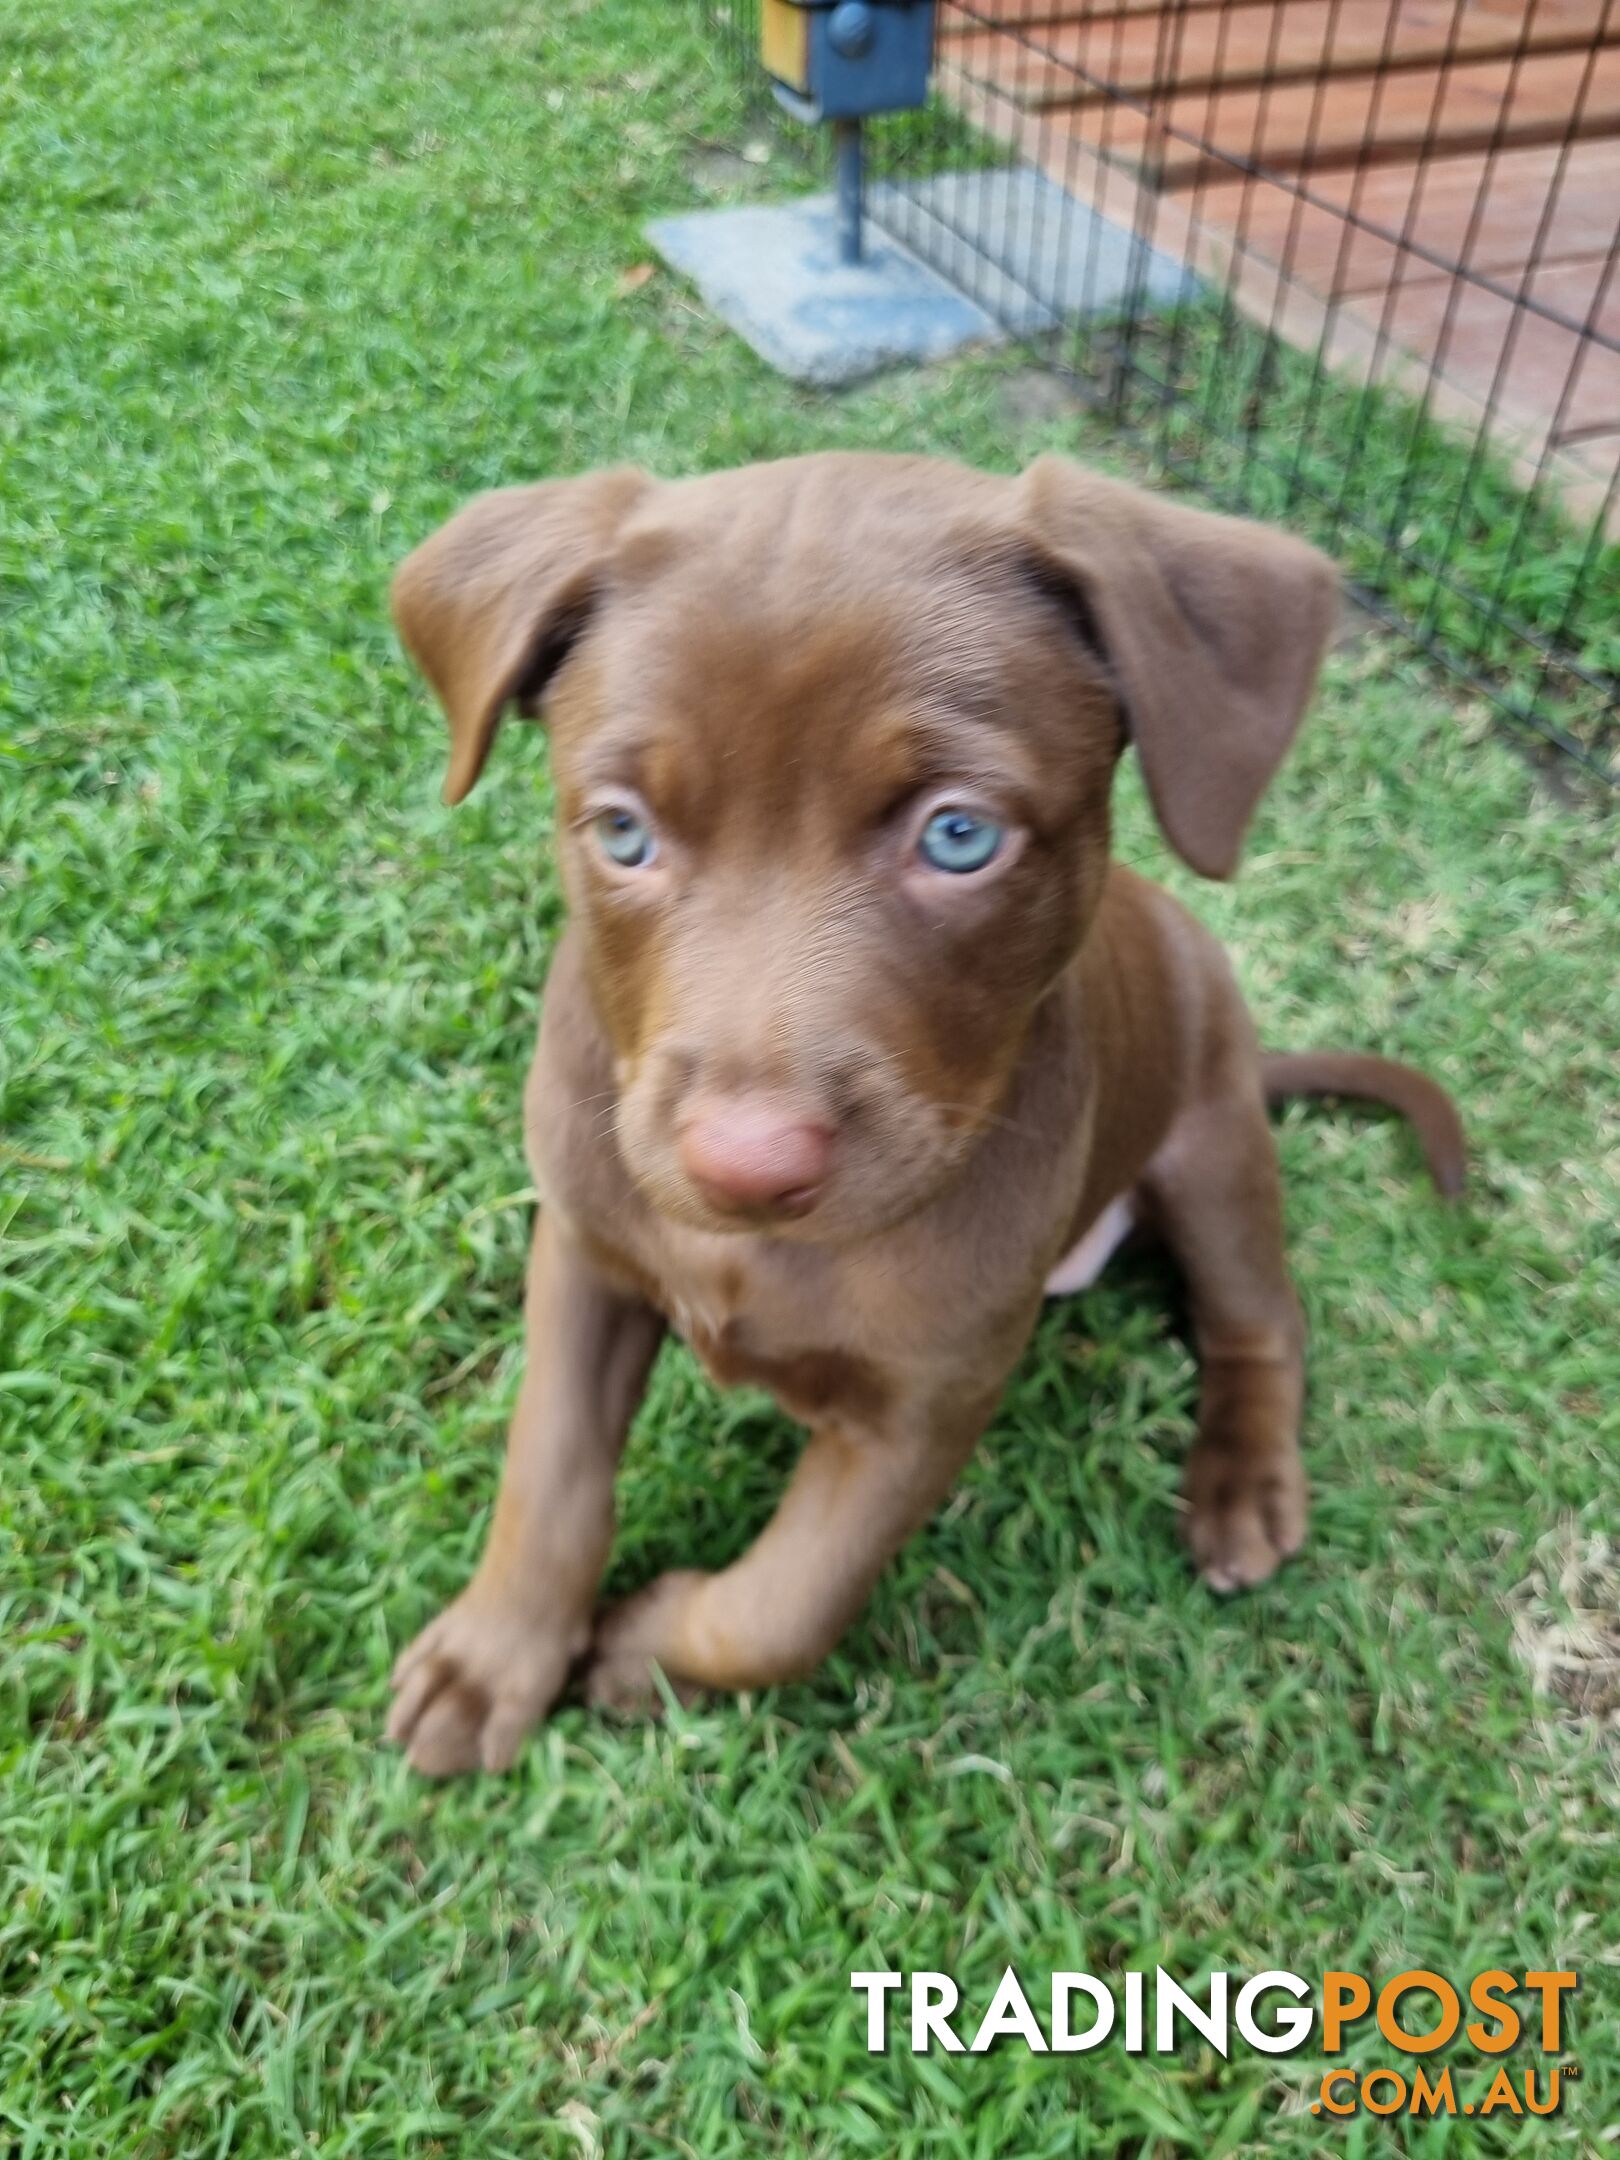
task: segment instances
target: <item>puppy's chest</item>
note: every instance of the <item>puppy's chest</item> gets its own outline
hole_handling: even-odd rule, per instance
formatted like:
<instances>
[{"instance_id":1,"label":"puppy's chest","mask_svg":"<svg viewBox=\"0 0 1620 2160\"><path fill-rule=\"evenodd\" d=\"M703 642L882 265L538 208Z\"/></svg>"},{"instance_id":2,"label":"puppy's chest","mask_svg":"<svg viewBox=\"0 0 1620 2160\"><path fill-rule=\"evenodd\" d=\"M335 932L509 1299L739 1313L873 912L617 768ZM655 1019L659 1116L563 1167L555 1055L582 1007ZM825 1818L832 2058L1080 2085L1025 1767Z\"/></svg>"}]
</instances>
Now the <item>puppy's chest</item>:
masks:
<instances>
[{"instance_id":1,"label":"puppy's chest","mask_svg":"<svg viewBox=\"0 0 1620 2160\"><path fill-rule=\"evenodd\" d=\"M848 1349L830 1346L799 1348L773 1345L744 1312L714 1327L699 1323L681 1331L716 1382L722 1386L757 1385L770 1392L789 1414L803 1423L836 1422L867 1427L881 1420L894 1391L876 1362Z\"/></svg>"},{"instance_id":2,"label":"puppy's chest","mask_svg":"<svg viewBox=\"0 0 1620 2160\"><path fill-rule=\"evenodd\" d=\"M843 1298L828 1285L804 1285L804 1293L784 1300L772 1280L774 1268L723 1260L714 1270L694 1270L675 1286L667 1306L671 1319L721 1387L763 1387L800 1423L831 1421L865 1427L880 1420L892 1397L892 1383L860 1340L860 1330L840 1323Z\"/></svg>"},{"instance_id":3,"label":"puppy's chest","mask_svg":"<svg viewBox=\"0 0 1620 2160\"><path fill-rule=\"evenodd\" d=\"M735 1239L688 1238L677 1232L649 1255L647 1290L719 1386L762 1386L793 1418L806 1423L835 1422L867 1427L881 1420L895 1393L895 1383L861 1322L858 1297L839 1268L806 1261L801 1254L773 1253L767 1245L740 1249Z\"/></svg>"}]
</instances>

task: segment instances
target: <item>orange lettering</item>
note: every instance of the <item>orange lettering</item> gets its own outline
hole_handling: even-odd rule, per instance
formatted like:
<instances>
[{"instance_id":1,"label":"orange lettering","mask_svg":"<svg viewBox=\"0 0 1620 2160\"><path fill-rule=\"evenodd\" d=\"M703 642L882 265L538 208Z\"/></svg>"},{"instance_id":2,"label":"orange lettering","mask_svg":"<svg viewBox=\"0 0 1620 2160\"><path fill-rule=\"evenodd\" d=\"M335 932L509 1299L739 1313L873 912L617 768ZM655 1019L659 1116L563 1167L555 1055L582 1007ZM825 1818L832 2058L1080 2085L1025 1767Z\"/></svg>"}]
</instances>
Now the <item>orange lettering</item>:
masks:
<instances>
[{"instance_id":1,"label":"orange lettering","mask_svg":"<svg viewBox=\"0 0 1620 2160\"><path fill-rule=\"evenodd\" d=\"M1320 2094L1321 2103L1327 2111L1340 2116L1349 2116L1355 2113L1355 2101L1353 2097L1342 2104L1333 2097L1333 2087L1341 2081L1354 2082L1354 2072L1345 2067L1325 2074L1322 2082Z\"/></svg>"},{"instance_id":2,"label":"orange lettering","mask_svg":"<svg viewBox=\"0 0 1620 2160\"><path fill-rule=\"evenodd\" d=\"M1451 2068L1444 2069L1434 2087L1428 2084L1423 2066L1415 2067L1412 2085L1412 2112L1415 2116L1426 2112L1432 2115L1443 2110L1448 2114L1456 2115L1457 2109Z\"/></svg>"},{"instance_id":3,"label":"orange lettering","mask_svg":"<svg viewBox=\"0 0 1620 2160\"><path fill-rule=\"evenodd\" d=\"M1379 1996L1376 2020L1380 2031L1392 2046L1407 2054L1428 2053L1443 2045L1455 2034L1461 2018L1462 2006L1455 1988L1442 1976L1428 1969L1415 1969L1391 1978ZM1404 1995L1417 1990L1432 1992L1442 2006L1439 2022L1426 2034L1412 2035L1403 2030L1394 2017L1395 2006Z\"/></svg>"},{"instance_id":4,"label":"orange lettering","mask_svg":"<svg viewBox=\"0 0 1620 2160\"><path fill-rule=\"evenodd\" d=\"M1407 2098L1407 2087L1404 2078L1394 2071L1383 2070L1372 2073L1364 2080L1361 2091L1362 2101L1371 2113L1381 2116L1388 2116L1398 2111ZM1394 2097L1382 2105L1374 2097L1374 2088L1382 2083L1389 2083L1394 2089Z\"/></svg>"},{"instance_id":5,"label":"orange lettering","mask_svg":"<svg viewBox=\"0 0 1620 2160\"><path fill-rule=\"evenodd\" d=\"M1479 2109L1480 2114L1487 2114L1500 2106L1505 2106L1516 2115L1522 2115L1523 2110L1513 2086L1507 2069L1505 2065L1498 2071L1490 2089Z\"/></svg>"},{"instance_id":6,"label":"orange lettering","mask_svg":"<svg viewBox=\"0 0 1620 2160\"><path fill-rule=\"evenodd\" d=\"M1572 1971L1532 1971L1525 1974L1525 1988L1540 1991L1542 1998L1542 2028L1541 2047L1544 2052L1557 2052L1561 2046L1561 1998L1564 1992L1576 1990L1579 1984L1576 1972Z\"/></svg>"},{"instance_id":7,"label":"orange lettering","mask_svg":"<svg viewBox=\"0 0 1620 2160\"><path fill-rule=\"evenodd\" d=\"M1527 2107L1532 2114L1540 2116L1553 2114L1559 2109L1561 2073L1557 2065L1549 2069L1549 2091L1545 2104L1538 2104L1536 2097L1536 2068L1532 2065L1527 2068L1525 2076L1525 2099Z\"/></svg>"},{"instance_id":8,"label":"orange lettering","mask_svg":"<svg viewBox=\"0 0 1620 2160\"><path fill-rule=\"evenodd\" d=\"M1371 2005L1372 1993L1369 1982L1359 1974L1331 1969L1323 1978L1323 2047L1325 2052L1337 2052L1342 2046L1343 2027L1348 2023L1354 2023L1364 2016Z\"/></svg>"},{"instance_id":9,"label":"orange lettering","mask_svg":"<svg viewBox=\"0 0 1620 2160\"><path fill-rule=\"evenodd\" d=\"M1477 2050L1488 2054L1500 2054L1513 2047L1520 2037L1522 2021L1516 2008L1501 1998L1515 1988L1514 1976L1505 1970L1493 1969L1477 1975L1470 1985L1469 2002L1493 2020L1496 2028L1494 2035L1483 2021L1470 2023L1466 2029L1466 2037Z\"/></svg>"}]
</instances>

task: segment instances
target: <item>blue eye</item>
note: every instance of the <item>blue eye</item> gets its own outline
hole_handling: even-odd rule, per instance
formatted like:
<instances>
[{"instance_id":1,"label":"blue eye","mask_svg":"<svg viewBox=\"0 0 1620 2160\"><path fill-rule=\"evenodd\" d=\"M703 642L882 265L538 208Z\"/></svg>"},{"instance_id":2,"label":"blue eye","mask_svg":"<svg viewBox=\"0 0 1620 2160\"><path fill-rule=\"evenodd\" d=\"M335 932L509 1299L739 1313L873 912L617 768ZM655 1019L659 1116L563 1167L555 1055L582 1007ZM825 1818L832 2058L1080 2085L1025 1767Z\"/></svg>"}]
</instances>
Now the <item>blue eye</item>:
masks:
<instances>
[{"instance_id":1,"label":"blue eye","mask_svg":"<svg viewBox=\"0 0 1620 2160\"><path fill-rule=\"evenodd\" d=\"M618 866L629 869L643 867L652 861L656 851L653 835L646 822L629 809L618 807L602 811L592 822L600 846L607 857Z\"/></svg>"},{"instance_id":2,"label":"blue eye","mask_svg":"<svg viewBox=\"0 0 1620 2160\"><path fill-rule=\"evenodd\" d=\"M1001 825L962 809L946 808L935 813L927 822L919 842L919 853L931 867L955 875L970 874L986 867L999 851L1004 835Z\"/></svg>"}]
</instances>

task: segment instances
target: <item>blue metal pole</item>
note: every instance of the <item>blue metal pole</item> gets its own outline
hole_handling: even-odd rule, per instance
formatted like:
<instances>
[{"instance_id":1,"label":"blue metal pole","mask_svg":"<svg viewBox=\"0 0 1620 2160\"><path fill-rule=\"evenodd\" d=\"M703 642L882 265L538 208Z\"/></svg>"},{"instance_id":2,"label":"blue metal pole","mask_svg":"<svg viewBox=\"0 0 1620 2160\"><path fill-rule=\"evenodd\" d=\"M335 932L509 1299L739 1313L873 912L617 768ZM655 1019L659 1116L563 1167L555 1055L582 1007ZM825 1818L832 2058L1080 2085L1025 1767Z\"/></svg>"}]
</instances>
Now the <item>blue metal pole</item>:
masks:
<instances>
[{"instance_id":1,"label":"blue metal pole","mask_svg":"<svg viewBox=\"0 0 1620 2160\"><path fill-rule=\"evenodd\" d=\"M863 259L863 125L858 118L833 121L837 180L837 220L840 260L851 265Z\"/></svg>"}]
</instances>

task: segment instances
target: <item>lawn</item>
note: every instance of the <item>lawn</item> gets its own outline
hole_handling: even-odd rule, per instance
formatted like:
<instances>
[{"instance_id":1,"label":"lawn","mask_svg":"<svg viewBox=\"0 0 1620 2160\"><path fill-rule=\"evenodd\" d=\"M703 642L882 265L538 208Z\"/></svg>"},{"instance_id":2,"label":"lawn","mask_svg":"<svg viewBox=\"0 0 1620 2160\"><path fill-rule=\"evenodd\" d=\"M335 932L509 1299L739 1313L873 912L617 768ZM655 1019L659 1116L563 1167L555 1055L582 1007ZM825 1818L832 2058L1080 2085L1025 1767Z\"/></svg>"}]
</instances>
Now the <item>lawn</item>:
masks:
<instances>
[{"instance_id":1,"label":"lawn","mask_svg":"<svg viewBox=\"0 0 1620 2160\"><path fill-rule=\"evenodd\" d=\"M1307 1454L1318 1501L1309 1550L1258 1595L1217 1603L1182 1562L1172 1508L1194 1381L1164 1272L1131 1262L1049 1317L974 1467L815 1682L634 1727L566 1710L505 1779L425 1786L379 1743L390 1656L464 1577L479 1543L516 1376L527 1196L518 1093L557 915L543 737L514 727L466 809L440 808L441 724L396 654L383 601L390 565L464 495L485 484L634 458L671 473L834 444L935 449L1009 468L1054 442L1106 460L1110 447L1003 355L823 399L785 388L644 261L641 221L719 190L777 186L684 13L620 0L288 0L258 11L201 0L10 0L0 32L0 1524L0 2152L11 2156L564 2156L1599 2153L1620 2117L1618 1516L1620 915L1611 824L1544 791L1505 740L1380 636L1344 649L1235 885L1193 895L1233 947L1268 1040L1371 1045L1424 1062L1464 1100L1479 1156L1469 1202L1443 1209L1400 1127L1345 1111L1290 1111L1282 1126L1292 1249L1315 1340ZM854 1967L947 1969L981 2005L1009 1961L1021 1970L1576 1967L1583 1975L1567 2108L1549 2122L1329 2123L1310 2114L1321 2056L867 2056ZM768 1506L794 1436L762 1399L718 1396L671 1351L627 1457L615 1584L730 1554ZM1133 861L1165 861L1130 782L1120 842Z\"/></svg>"}]
</instances>

